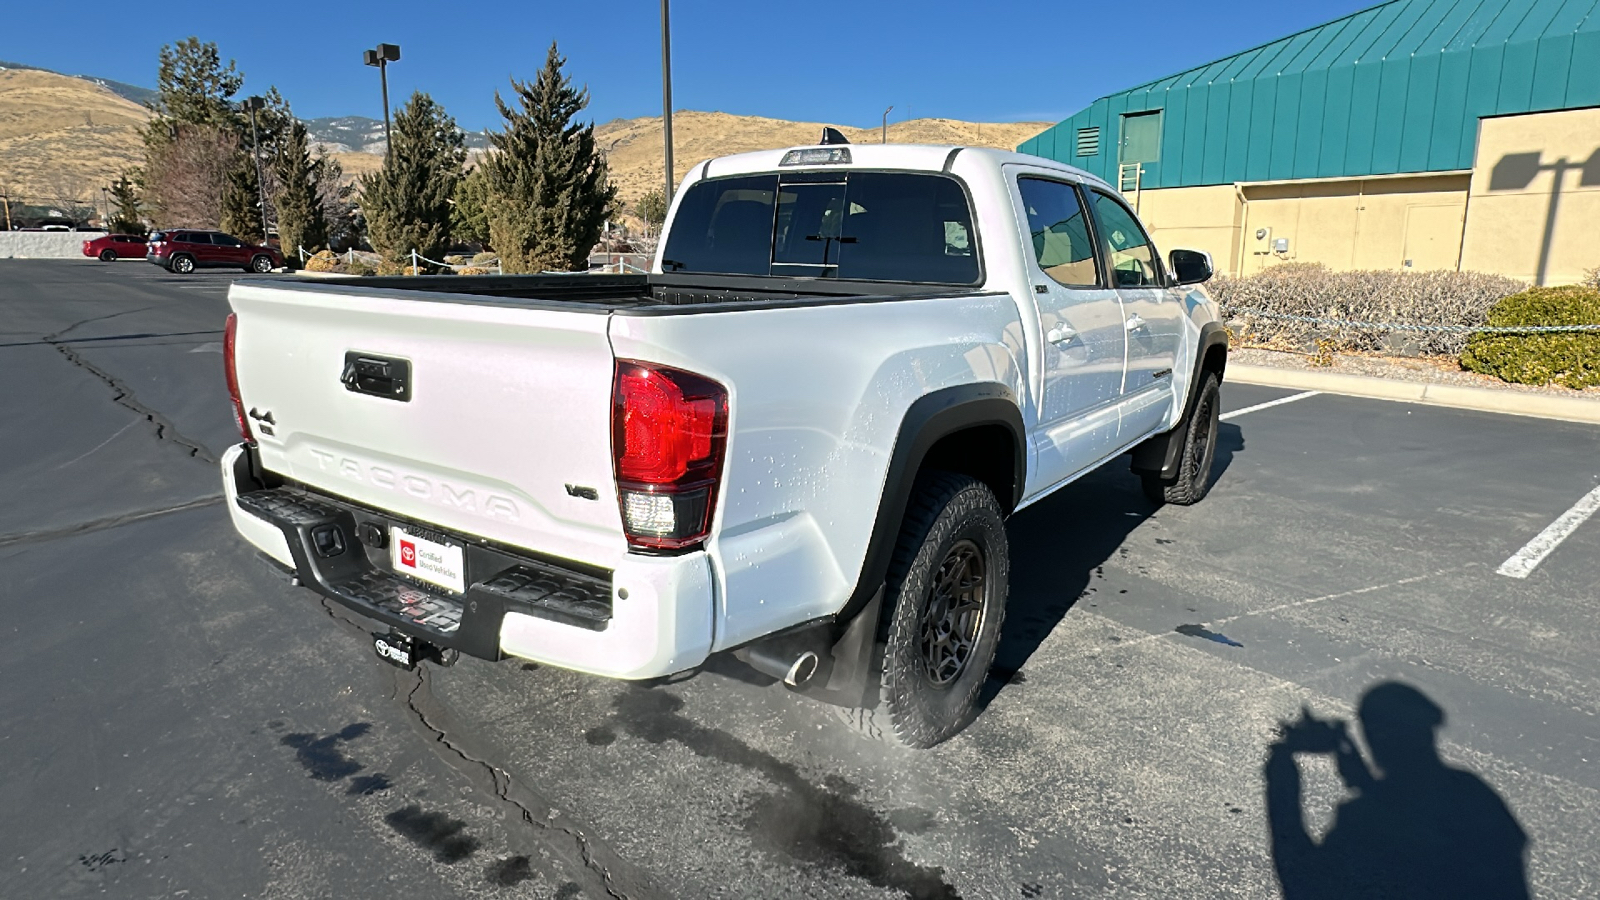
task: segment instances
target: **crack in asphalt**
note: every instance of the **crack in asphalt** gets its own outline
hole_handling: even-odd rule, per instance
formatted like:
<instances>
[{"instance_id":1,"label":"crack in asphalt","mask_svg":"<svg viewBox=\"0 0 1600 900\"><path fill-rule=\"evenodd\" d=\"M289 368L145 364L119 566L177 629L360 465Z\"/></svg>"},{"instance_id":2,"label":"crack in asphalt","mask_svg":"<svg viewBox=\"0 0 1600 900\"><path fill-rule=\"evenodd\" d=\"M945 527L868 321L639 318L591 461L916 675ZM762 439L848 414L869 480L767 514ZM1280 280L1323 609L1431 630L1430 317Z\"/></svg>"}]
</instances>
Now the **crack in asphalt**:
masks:
<instances>
[{"instance_id":1,"label":"crack in asphalt","mask_svg":"<svg viewBox=\"0 0 1600 900\"><path fill-rule=\"evenodd\" d=\"M539 829L560 832L573 841L585 867L600 877L602 887L609 896L622 900L653 895L640 887L623 883L617 869L627 865L614 852L572 824L563 822L564 817L548 803L524 786L517 784L508 772L469 752L450 736L447 729L430 720L430 712L435 719L443 717L444 708L432 691L427 668L420 667L410 671L397 670L397 686L408 677L415 679L405 697L405 706L421 725L434 735L436 742L455 756L466 766L479 770L489 777L497 800L511 807L524 823ZM544 814L535 811L534 806L543 808Z\"/></svg>"},{"instance_id":2,"label":"crack in asphalt","mask_svg":"<svg viewBox=\"0 0 1600 900\"><path fill-rule=\"evenodd\" d=\"M413 670L393 669L393 700L401 702L412 720L432 737L436 754L450 767L463 775L474 787L493 797L523 823L541 832L559 833L570 840L583 867L594 873L606 895L621 900L641 900L666 895L643 874L598 839L589 835L533 790L517 782L503 769L467 749L460 739L452 737L453 728L447 708L432 691L426 663ZM353 614L324 596L317 595L318 605L340 628L365 640L370 639L370 624L356 620Z\"/></svg>"},{"instance_id":3,"label":"crack in asphalt","mask_svg":"<svg viewBox=\"0 0 1600 900\"><path fill-rule=\"evenodd\" d=\"M43 340L53 347L73 365L83 369L104 383L114 391L113 402L136 413L156 427L155 436L157 440L172 443L188 449L190 458L198 458L214 465L219 459L201 444L185 436L162 414L139 401L132 389L114 376L84 359L78 352L59 339L60 335L72 329L68 328Z\"/></svg>"},{"instance_id":4,"label":"crack in asphalt","mask_svg":"<svg viewBox=\"0 0 1600 900\"><path fill-rule=\"evenodd\" d=\"M32 543L103 530L134 522L212 505L224 500L223 495L219 493L175 505L131 513L105 517L58 528L0 535L0 547L23 543Z\"/></svg>"}]
</instances>

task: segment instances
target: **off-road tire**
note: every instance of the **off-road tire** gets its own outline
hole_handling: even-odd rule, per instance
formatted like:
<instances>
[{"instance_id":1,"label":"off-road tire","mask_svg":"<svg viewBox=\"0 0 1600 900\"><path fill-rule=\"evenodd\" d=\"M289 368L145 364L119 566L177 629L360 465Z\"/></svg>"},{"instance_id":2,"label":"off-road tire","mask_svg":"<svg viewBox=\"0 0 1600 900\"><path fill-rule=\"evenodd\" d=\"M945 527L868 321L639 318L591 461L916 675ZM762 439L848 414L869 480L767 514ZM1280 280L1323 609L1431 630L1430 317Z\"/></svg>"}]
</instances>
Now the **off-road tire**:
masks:
<instances>
[{"instance_id":1,"label":"off-road tire","mask_svg":"<svg viewBox=\"0 0 1600 900\"><path fill-rule=\"evenodd\" d=\"M102 250L98 256L99 260L103 262L111 262L117 260L117 253L112 249L108 248Z\"/></svg>"},{"instance_id":2,"label":"off-road tire","mask_svg":"<svg viewBox=\"0 0 1600 900\"><path fill-rule=\"evenodd\" d=\"M261 274L269 272L273 268L270 257L263 255L257 255L251 259L250 265L246 267L246 271Z\"/></svg>"},{"instance_id":3,"label":"off-road tire","mask_svg":"<svg viewBox=\"0 0 1600 900\"><path fill-rule=\"evenodd\" d=\"M878 635L881 657L875 705L869 708L839 709L839 717L867 737L918 749L930 748L952 737L969 723L996 652L1004 616L1009 570L1008 546L1000 507L988 486L968 476L946 472L927 472L918 477L890 565ZM969 624L970 648L957 666L956 655L945 654L944 685L940 685L924 650L925 614L938 611L936 595L941 571L970 572L973 551L981 563L981 599L977 600L976 623L960 617L956 625Z\"/></svg>"},{"instance_id":4,"label":"off-road tire","mask_svg":"<svg viewBox=\"0 0 1600 900\"><path fill-rule=\"evenodd\" d=\"M173 256L170 266L170 270L177 274L190 274L195 270L196 266L195 262L192 257L185 255Z\"/></svg>"},{"instance_id":5,"label":"off-road tire","mask_svg":"<svg viewBox=\"0 0 1600 900\"><path fill-rule=\"evenodd\" d=\"M1163 479L1158 472L1140 472L1142 488L1149 499L1158 504L1192 505L1205 497L1211 486L1211 470L1214 462L1220 410L1220 381L1216 373L1206 372L1194 403L1182 427L1185 431L1178 473L1173 479Z\"/></svg>"}]
</instances>

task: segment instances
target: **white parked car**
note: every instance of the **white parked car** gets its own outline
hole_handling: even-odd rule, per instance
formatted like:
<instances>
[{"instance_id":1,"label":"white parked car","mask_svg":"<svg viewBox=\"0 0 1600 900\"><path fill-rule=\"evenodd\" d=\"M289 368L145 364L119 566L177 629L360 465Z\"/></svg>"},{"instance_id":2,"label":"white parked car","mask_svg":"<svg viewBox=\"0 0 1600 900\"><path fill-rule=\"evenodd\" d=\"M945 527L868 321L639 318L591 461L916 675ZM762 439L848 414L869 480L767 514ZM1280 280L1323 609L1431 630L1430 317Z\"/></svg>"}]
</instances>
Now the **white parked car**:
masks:
<instances>
[{"instance_id":1,"label":"white parked car","mask_svg":"<svg viewBox=\"0 0 1600 900\"><path fill-rule=\"evenodd\" d=\"M1003 518L1127 451L1155 500L1191 504L1208 491L1227 341L1215 307L1198 285L1212 275L1207 255L1178 249L1163 258L1116 190L1084 171L1030 156L979 148L829 144L712 159L693 168L675 197L652 275L372 278L295 283L245 279L232 285L225 354L242 441L222 459L229 510L240 534L307 587L379 623L378 653L405 666L430 657L517 657L614 678L647 679L690 670L725 650L800 691L855 709L849 718L869 733L921 748L946 740L966 722L994 655L1006 602L1009 561Z\"/></svg>"}]
</instances>

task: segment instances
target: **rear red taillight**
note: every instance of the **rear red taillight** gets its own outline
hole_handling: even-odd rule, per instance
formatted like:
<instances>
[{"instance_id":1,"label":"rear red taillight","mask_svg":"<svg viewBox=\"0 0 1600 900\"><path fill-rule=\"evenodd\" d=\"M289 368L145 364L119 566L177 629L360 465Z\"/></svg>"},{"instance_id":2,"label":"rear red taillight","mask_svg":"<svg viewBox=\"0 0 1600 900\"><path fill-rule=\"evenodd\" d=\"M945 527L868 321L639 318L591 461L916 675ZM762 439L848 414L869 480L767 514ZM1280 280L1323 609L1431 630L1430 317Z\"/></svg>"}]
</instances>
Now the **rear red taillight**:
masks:
<instances>
[{"instance_id":1,"label":"rear red taillight","mask_svg":"<svg viewBox=\"0 0 1600 900\"><path fill-rule=\"evenodd\" d=\"M709 532L724 461L729 397L723 385L698 375L668 367L627 360L616 361L612 418L612 443L615 472L625 532L631 547L655 550L685 549L702 541Z\"/></svg>"},{"instance_id":2,"label":"rear red taillight","mask_svg":"<svg viewBox=\"0 0 1600 900\"><path fill-rule=\"evenodd\" d=\"M227 387L239 431L244 441L253 442L253 438L243 406L237 378L235 349L237 318L235 313L230 313L226 321L223 346L223 354Z\"/></svg>"}]
</instances>

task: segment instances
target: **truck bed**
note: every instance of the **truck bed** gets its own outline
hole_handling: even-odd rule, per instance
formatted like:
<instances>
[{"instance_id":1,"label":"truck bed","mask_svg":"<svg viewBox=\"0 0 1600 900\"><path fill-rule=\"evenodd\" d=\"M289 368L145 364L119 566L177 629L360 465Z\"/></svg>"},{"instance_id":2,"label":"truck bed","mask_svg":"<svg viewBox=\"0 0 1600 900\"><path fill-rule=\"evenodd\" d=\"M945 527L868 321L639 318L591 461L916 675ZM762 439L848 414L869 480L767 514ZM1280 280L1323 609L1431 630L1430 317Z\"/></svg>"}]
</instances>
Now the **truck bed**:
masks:
<instances>
[{"instance_id":1,"label":"truck bed","mask_svg":"<svg viewBox=\"0 0 1600 900\"><path fill-rule=\"evenodd\" d=\"M400 296L404 299L642 315L814 305L879 302L947 297L978 293L977 289L918 283L896 283L691 274L594 275L577 273L545 275L348 277L289 281L282 278L240 278L240 283L272 288L376 296Z\"/></svg>"}]
</instances>

